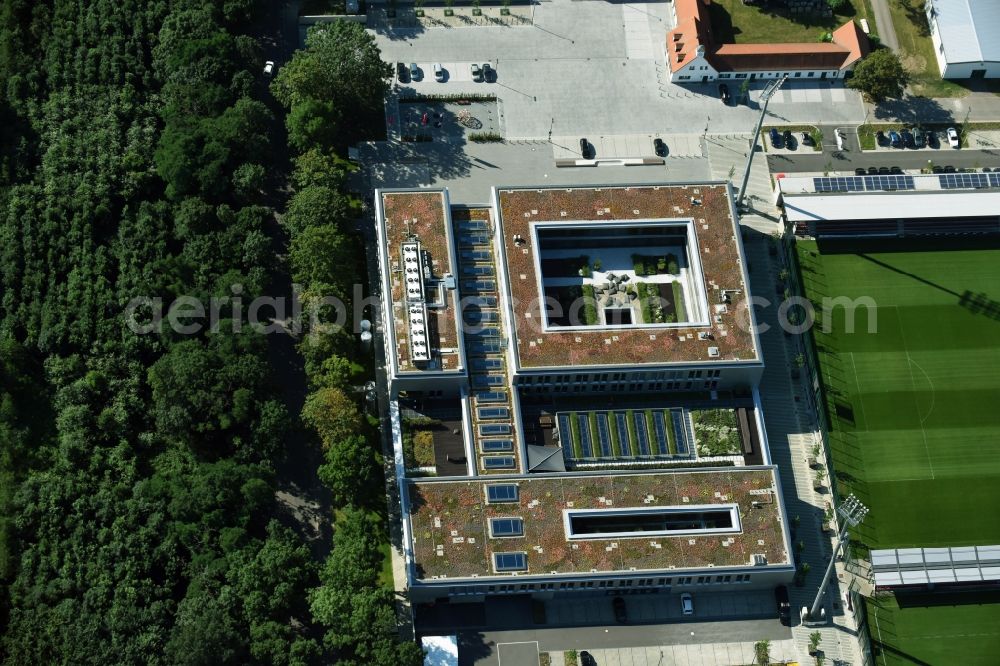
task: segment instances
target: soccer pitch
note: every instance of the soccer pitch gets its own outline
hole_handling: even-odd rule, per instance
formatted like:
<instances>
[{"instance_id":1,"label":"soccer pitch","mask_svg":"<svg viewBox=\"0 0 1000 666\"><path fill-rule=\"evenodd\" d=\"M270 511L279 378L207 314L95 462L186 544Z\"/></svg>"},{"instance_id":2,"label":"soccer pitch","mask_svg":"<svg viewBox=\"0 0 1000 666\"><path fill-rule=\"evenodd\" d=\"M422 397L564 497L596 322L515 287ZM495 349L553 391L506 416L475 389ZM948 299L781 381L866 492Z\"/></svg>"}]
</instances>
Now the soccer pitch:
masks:
<instances>
[{"instance_id":1,"label":"soccer pitch","mask_svg":"<svg viewBox=\"0 0 1000 666\"><path fill-rule=\"evenodd\" d=\"M933 251L885 251L886 247L914 247L911 241L893 240L844 246L798 241L797 248L804 288L820 316L813 330L822 375L835 471L841 496L853 491L871 510L854 538L870 548L1000 544L1000 249L985 241L976 249L951 250L947 241L934 241ZM893 631L882 639L897 650L884 650L878 663L995 663L1000 653L1000 603L897 608L892 601L877 608L878 622ZM873 309L856 308L852 330L844 306L822 315L823 298L872 298ZM873 637L879 638L872 611L868 620ZM971 634L962 627L980 627Z\"/></svg>"}]
</instances>

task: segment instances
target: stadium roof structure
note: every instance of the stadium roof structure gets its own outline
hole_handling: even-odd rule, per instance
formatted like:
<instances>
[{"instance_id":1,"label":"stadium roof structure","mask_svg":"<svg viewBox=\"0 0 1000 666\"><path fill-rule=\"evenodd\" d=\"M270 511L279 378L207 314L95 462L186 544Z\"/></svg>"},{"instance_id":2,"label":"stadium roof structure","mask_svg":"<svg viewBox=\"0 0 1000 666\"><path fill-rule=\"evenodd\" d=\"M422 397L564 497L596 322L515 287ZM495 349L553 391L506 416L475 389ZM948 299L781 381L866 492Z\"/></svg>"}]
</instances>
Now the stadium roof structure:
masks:
<instances>
[{"instance_id":1,"label":"stadium roof structure","mask_svg":"<svg viewBox=\"0 0 1000 666\"><path fill-rule=\"evenodd\" d=\"M515 349L514 361L520 369L601 367L685 364L746 363L760 364L761 360L752 322L753 312L746 306L748 290L744 255L728 182L688 184L558 188L494 188L495 210L499 211L501 266ZM575 326L572 330L545 328L539 252L534 231L537 227L620 226L623 230L635 224L684 224L696 256L688 258L701 269L696 288L709 306L706 321L700 324L584 329Z\"/></svg>"},{"instance_id":2,"label":"stadium roof structure","mask_svg":"<svg viewBox=\"0 0 1000 666\"><path fill-rule=\"evenodd\" d=\"M1000 545L980 546L889 549L871 550L871 560L875 586L879 588L915 585L945 584L949 583L970 584L1000 581Z\"/></svg>"},{"instance_id":3,"label":"stadium roof structure","mask_svg":"<svg viewBox=\"0 0 1000 666\"><path fill-rule=\"evenodd\" d=\"M790 222L863 219L882 220L998 216L1000 209L1000 173L957 173L943 174L875 176L791 177L778 178L778 183L786 216Z\"/></svg>"}]
</instances>

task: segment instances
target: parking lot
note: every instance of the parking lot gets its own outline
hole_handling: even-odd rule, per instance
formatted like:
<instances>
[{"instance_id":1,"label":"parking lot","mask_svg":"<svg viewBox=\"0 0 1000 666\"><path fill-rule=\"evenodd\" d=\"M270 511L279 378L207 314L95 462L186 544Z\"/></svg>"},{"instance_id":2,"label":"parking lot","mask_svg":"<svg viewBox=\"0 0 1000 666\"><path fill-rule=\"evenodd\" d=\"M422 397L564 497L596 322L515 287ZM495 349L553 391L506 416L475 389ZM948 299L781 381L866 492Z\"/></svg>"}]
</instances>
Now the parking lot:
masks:
<instances>
[{"instance_id":1,"label":"parking lot","mask_svg":"<svg viewBox=\"0 0 1000 666\"><path fill-rule=\"evenodd\" d=\"M507 139L547 139L551 136L590 136L723 133L750 131L758 114L757 102L762 84L755 84L749 94L749 104L722 104L715 84L680 86L669 83L662 50L666 32L672 26L671 3L661 2L625 4L558 0L535 5L533 25L514 27L439 28L375 33L384 58L392 62L416 63L425 74L420 81L396 84L424 93L451 94L466 92L494 93L500 98L500 121ZM800 122L859 123L865 117L859 96L836 82L789 82L773 98L768 111L775 121L788 124ZM497 72L493 83L473 83L469 67L472 63L489 63ZM432 66L439 62L447 73L444 82L435 81Z\"/></svg>"}]
</instances>

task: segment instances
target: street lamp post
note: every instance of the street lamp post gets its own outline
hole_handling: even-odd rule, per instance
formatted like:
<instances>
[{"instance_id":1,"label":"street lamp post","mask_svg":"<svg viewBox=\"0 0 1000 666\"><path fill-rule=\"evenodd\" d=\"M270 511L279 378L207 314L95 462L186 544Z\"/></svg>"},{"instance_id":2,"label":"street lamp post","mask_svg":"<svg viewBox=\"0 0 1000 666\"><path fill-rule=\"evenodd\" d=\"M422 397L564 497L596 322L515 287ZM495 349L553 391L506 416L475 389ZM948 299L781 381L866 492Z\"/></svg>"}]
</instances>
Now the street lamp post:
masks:
<instances>
[{"instance_id":1,"label":"street lamp post","mask_svg":"<svg viewBox=\"0 0 1000 666\"><path fill-rule=\"evenodd\" d=\"M771 98L780 88L787 79L787 75L779 79L769 82L762 92L761 99L762 103L760 116L756 125L753 136L742 182L738 195L736 203L738 208L742 206L749 177L752 163L759 135L766 113L769 102Z\"/></svg>"},{"instance_id":2,"label":"street lamp post","mask_svg":"<svg viewBox=\"0 0 1000 666\"><path fill-rule=\"evenodd\" d=\"M863 521L869 509L864 505L852 493L837 509L843 520L843 526L839 534L837 542L830 557L830 561L822 580L813 603L807 616L813 620L817 619L820 612L820 606L834 568L838 553L848 537L848 529L856 526Z\"/></svg>"}]
</instances>

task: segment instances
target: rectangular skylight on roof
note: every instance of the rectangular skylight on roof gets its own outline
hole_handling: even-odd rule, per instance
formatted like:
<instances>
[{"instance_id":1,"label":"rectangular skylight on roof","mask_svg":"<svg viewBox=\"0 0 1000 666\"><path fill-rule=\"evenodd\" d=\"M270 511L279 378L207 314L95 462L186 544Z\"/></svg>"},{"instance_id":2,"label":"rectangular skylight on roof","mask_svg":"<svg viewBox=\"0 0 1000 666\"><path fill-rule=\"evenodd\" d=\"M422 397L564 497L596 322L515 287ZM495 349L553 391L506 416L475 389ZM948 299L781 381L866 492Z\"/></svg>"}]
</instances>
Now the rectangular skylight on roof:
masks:
<instances>
[{"instance_id":1,"label":"rectangular skylight on roof","mask_svg":"<svg viewBox=\"0 0 1000 666\"><path fill-rule=\"evenodd\" d=\"M494 568L496 572L501 572L522 571L527 569L526 553L521 552L515 553L494 553Z\"/></svg>"},{"instance_id":2,"label":"rectangular skylight on roof","mask_svg":"<svg viewBox=\"0 0 1000 666\"><path fill-rule=\"evenodd\" d=\"M515 461L513 456L483 456L483 465L485 470L506 469L512 469L515 465Z\"/></svg>"},{"instance_id":3,"label":"rectangular skylight on roof","mask_svg":"<svg viewBox=\"0 0 1000 666\"><path fill-rule=\"evenodd\" d=\"M496 485L491 485L486 487L487 498L487 502L491 504L502 503L510 503L519 501L519 493L518 486L514 484L500 484Z\"/></svg>"},{"instance_id":4,"label":"rectangular skylight on roof","mask_svg":"<svg viewBox=\"0 0 1000 666\"><path fill-rule=\"evenodd\" d=\"M506 439L498 439L494 440L481 440L481 448L484 453L490 453L512 451L513 449L513 444L512 440Z\"/></svg>"},{"instance_id":5,"label":"rectangular skylight on roof","mask_svg":"<svg viewBox=\"0 0 1000 666\"><path fill-rule=\"evenodd\" d=\"M512 537L519 537L524 535L523 522L522 518L490 518L490 528L491 536L495 538Z\"/></svg>"}]
</instances>

